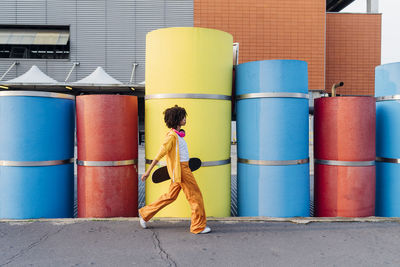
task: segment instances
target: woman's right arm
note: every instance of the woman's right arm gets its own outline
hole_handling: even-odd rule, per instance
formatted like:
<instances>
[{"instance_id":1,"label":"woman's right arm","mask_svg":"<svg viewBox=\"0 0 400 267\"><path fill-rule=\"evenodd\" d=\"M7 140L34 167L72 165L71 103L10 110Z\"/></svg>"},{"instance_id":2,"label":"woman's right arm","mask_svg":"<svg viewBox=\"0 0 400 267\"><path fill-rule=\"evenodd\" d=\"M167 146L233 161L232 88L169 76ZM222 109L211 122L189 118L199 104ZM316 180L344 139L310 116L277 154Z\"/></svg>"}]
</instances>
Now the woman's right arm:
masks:
<instances>
[{"instance_id":1,"label":"woman's right arm","mask_svg":"<svg viewBox=\"0 0 400 267\"><path fill-rule=\"evenodd\" d=\"M148 178L151 172L154 167L159 161L155 159L154 159L149 167L145 173L145 174L142 175L141 180L144 181Z\"/></svg>"},{"instance_id":2,"label":"woman's right arm","mask_svg":"<svg viewBox=\"0 0 400 267\"><path fill-rule=\"evenodd\" d=\"M146 172L142 175L141 180L144 181L148 178L151 172L155 165L159 162L161 158L165 156L172 147L173 145L174 138L171 134L171 136L167 136L167 137L161 147L157 155L150 165Z\"/></svg>"}]
</instances>

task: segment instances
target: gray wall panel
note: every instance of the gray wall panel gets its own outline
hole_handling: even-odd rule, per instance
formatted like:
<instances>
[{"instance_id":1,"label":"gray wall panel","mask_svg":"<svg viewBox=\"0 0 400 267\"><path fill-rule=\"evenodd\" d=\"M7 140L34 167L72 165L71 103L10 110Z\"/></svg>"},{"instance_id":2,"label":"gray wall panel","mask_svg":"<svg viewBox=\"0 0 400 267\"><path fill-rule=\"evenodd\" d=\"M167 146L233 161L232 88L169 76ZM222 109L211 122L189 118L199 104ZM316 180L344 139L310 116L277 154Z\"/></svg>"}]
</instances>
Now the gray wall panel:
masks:
<instances>
[{"instance_id":1,"label":"gray wall panel","mask_svg":"<svg viewBox=\"0 0 400 267\"><path fill-rule=\"evenodd\" d=\"M166 5L166 26L169 27L193 27L194 25L194 13L193 15L194 10L193 1L179 0L168 0Z\"/></svg>"},{"instance_id":2,"label":"gray wall panel","mask_svg":"<svg viewBox=\"0 0 400 267\"><path fill-rule=\"evenodd\" d=\"M59 81L63 82L67 76L72 66L72 62L76 62L77 52L77 26L76 22L77 18L77 0L52 0L47 2L47 25L70 25L70 60L68 61L49 60L47 66L47 71L51 77ZM77 78L77 68L75 68L68 81L75 81Z\"/></svg>"},{"instance_id":3,"label":"gray wall panel","mask_svg":"<svg viewBox=\"0 0 400 267\"><path fill-rule=\"evenodd\" d=\"M47 3L47 24L52 25L74 25L76 21L77 9L77 0L49 0Z\"/></svg>"},{"instance_id":4,"label":"gray wall panel","mask_svg":"<svg viewBox=\"0 0 400 267\"><path fill-rule=\"evenodd\" d=\"M60 82L64 82L73 64L71 61L66 61L62 62L58 61L48 61L47 64L47 74L54 79L55 79ZM75 81L76 79L77 68L76 66L74 71L71 75L68 81Z\"/></svg>"},{"instance_id":5,"label":"gray wall panel","mask_svg":"<svg viewBox=\"0 0 400 267\"><path fill-rule=\"evenodd\" d=\"M51 77L52 76L48 74L46 70L46 61L40 60L27 60L23 61L20 61L20 64L16 66L17 74L17 76L19 76L23 74L29 70L33 65L36 65L42 72ZM52 78L54 79L53 76Z\"/></svg>"},{"instance_id":6,"label":"gray wall panel","mask_svg":"<svg viewBox=\"0 0 400 267\"><path fill-rule=\"evenodd\" d=\"M17 24L46 24L47 17L45 16L47 15L46 0L18 0L17 3Z\"/></svg>"},{"instance_id":7,"label":"gray wall panel","mask_svg":"<svg viewBox=\"0 0 400 267\"><path fill-rule=\"evenodd\" d=\"M17 21L17 4L15 0L1 0L0 3L0 24L15 24Z\"/></svg>"},{"instance_id":8,"label":"gray wall panel","mask_svg":"<svg viewBox=\"0 0 400 267\"><path fill-rule=\"evenodd\" d=\"M3 80L11 79L23 73L34 64L38 65L41 70L58 81L64 81L73 63L80 62L80 66L76 67L69 81L75 81L88 75L98 66L102 66L110 75L124 83L129 83L133 63L139 63L134 80L137 84L145 80L145 36L150 31L165 27L193 26L193 0L0 0L0 24L37 24L60 25L70 25L70 60L18 60L22 63ZM6 60L0 59L0 77L15 60Z\"/></svg>"},{"instance_id":9,"label":"gray wall panel","mask_svg":"<svg viewBox=\"0 0 400 267\"><path fill-rule=\"evenodd\" d=\"M78 30L77 35L78 48L77 53L77 59L80 63L77 80L81 79L85 77L95 70L99 66L105 67L105 53L106 43L105 39L106 35L105 28L105 1L83 0L79 0L77 8L77 26Z\"/></svg>"},{"instance_id":10,"label":"gray wall panel","mask_svg":"<svg viewBox=\"0 0 400 267\"><path fill-rule=\"evenodd\" d=\"M136 56L136 60L138 64L137 70L136 81L140 83L145 80L145 54L146 34L150 31L165 27L165 17L164 0L155 0L151 1L141 0L137 0L136 3L135 21L136 29L136 42L135 46Z\"/></svg>"},{"instance_id":11,"label":"gray wall panel","mask_svg":"<svg viewBox=\"0 0 400 267\"><path fill-rule=\"evenodd\" d=\"M107 2L106 17L106 50L105 59L106 61L105 68L108 73L116 79L124 83L128 83L131 75L132 65L135 61L135 20L134 16L135 6L134 1L125 1L122 0L118 1Z\"/></svg>"}]
</instances>

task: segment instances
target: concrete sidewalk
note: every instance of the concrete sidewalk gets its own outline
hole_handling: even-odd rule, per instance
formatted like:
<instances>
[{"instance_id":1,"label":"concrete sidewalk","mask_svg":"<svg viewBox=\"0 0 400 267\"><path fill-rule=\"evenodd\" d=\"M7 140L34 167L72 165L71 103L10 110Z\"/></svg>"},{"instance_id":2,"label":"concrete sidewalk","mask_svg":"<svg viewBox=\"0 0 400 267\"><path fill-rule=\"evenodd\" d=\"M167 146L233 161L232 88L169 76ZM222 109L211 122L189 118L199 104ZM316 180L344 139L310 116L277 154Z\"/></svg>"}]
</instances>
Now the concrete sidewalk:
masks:
<instances>
[{"instance_id":1,"label":"concrete sidewalk","mask_svg":"<svg viewBox=\"0 0 400 267\"><path fill-rule=\"evenodd\" d=\"M383 265L400 266L400 218L378 218L372 217L355 219L337 218L296 218L292 219L272 218L233 218L209 219L208 225L213 229L212 233L203 235L194 235L189 233L189 219L162 219L149 222L150 229L141 229L136 218L97 219L69 219L13 221L0 220L0 266L180 266L372 266Z\"/></svg>"}]
</instances>

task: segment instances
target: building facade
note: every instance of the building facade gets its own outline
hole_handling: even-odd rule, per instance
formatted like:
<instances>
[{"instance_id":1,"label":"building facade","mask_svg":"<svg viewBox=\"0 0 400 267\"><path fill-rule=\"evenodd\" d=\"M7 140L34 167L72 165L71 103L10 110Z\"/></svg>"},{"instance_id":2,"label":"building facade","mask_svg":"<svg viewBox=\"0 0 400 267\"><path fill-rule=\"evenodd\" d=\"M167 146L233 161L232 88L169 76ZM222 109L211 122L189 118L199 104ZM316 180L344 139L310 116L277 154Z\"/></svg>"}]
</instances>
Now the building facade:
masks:
<instances>
[{"instance_id":1,"label":"building facade","mask_svg":"<svg viewBox=\"0 0 400 267\"><path fill-rule=\"evenodd\" d=\"M144 81L145 59L145 40L147 32L164 27L187 26L193 26L193 1L171 0L64 0L1 0L0 5L0 47L5 46L13 38L6 35L12 30L28 35L46 35L45 29L53 30L53 35L59 33L61 29L68 29L69 58L50 58L44 59L26 58L30 55L16 55L19 57L5 58L0 58L0 78L14 61L18 61L19 65L14 67L2 80L9 80L26 72L32 65L36 65L45 73L58 81L64 82L74 63L80 63L74 69L68 81L73 82L87 76L99 66L103 67L111 76L124 83L129 83L131 78L133 64L137 64L132 82L137 84ZM29 52L34 45L35 40L14 40L7 46L26 48ZM47 47L54 45L48 36ZM51 52L52 48L42 51Z\"/></svg>"},{"instance_id":2,"label":"building facade","mask_svg":"<svg viewBox=\"0 0 400 267\"><path fill-rule=\"evenodd\" d=\"M326 83L325 89L329 92L333 84L343 80L345 87L338 89L338 92L350 95L374 95L375 71L375 67L381 64L381 14L361 14L339 13L327 13L326 22L326 75L325 77Z\"/></svg>"},{"instance_id":3,"label":"building facade","mask_svg":"<svg viewBox=\"0 0 400 267\"><path fill-rule=\"evenodd\" d=\"M309 71L309 89L329 92L333 83L343 81L345 86L338 90L340 94L363 95L372 95L374 91L374 67L380 64L381 51L381 14L361 14L327 13L327 10L337 11L352 1L320 0L234 0L46 0L1 0L0 5L0 78L14 62L19 61L2 80L8 80L20 75L29 69L32 65L36 65L49 76L63 83L75 63L79 64L73 70L67 82L73 82L90 74L96 67L101 66L112 76L121 82L138 84L144 81L145 59L145 44L146 32L163 27L188 26L204 27L218 29L231 33L235 41L240 44L239 63L257 60L278 59L296 59L308 61ZM134 64L137 64L133 77L131 77Z\"/></svg>"}]
</instances>

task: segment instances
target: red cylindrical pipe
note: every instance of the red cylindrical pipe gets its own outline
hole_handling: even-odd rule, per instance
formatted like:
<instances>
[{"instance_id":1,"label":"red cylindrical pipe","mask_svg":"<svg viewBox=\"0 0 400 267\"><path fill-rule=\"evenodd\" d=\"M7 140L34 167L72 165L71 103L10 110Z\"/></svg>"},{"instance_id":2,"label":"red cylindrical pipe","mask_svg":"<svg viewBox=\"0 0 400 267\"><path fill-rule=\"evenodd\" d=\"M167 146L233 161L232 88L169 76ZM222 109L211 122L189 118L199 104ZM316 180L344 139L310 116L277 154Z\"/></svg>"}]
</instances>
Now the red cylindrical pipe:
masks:
<instances>
[{"instance_id":1,"label":"red cylindrical pipe","mask_svg":"<svg viewBox=\"0 0 400 267\"><path fill-rule=\"evenodd\" d=\"M315 99L314 110L314 157L318 159L352 161L366 161L375 160L375 105L375 99L372 97L324 97Z\"/></svg>"},{"instance_id":2,"label":"red cylindrical pipe","mask_svg":"<svg viewBox=\"0 0 400 267\"><path fill-rule=\"evenodd\" d=\"M373 216L375 209L375 166L356 167L338 166L332 166L319 164L315 164L314 171L315 182L314 186L315 216L320 217L358 217Z\"/></svg>"},{"instance_id":3,"label":"red cylindrical pipe","mask_svg":"<svg viewBox=\"0 0 400 267\"><path fill-rule=\"evenodd\" d=\"M138 156L138 114L137 97L120 95L84 95L76 97L78 157L78 161L110 161L137 160ZM137 163L133 165L121 166L78 166L78 217L130 217L137 216L137 188L138 176Z\"/></svg>"},{"instance_id":4,"label":"red cylindrical pipe","mask_svg":"<svg viewBox=\"0 0 400 267\"><path fill-rule=\"evenodd\" d=\"M315 99L314 120L314 159L348 162L357 161L375 161L375 99L371 97L331 97ZM375 211L375 166L335 166L316 163L314 168L315 186L314 184L315 215L321 217L354 217L373 216Z\"/></svg>"}]
</instances>

